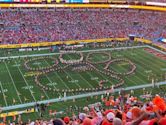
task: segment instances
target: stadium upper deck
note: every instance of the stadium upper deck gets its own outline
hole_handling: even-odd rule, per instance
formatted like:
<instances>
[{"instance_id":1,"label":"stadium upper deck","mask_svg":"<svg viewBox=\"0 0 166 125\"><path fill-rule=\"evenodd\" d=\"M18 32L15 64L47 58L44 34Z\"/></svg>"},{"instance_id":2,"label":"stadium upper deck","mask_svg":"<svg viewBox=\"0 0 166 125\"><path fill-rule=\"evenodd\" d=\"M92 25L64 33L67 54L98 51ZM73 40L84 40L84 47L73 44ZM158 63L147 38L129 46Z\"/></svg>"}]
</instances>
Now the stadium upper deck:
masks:
<instances>
[{"instance_id":1,"label":"stadium upper deck","mask_svg":"<svg viewBox=\"0 0 166 125\"><path fill-rule=\"evenodd\" d=\"M132 34L138 37L149 39L155 41L161 37L166 38L166 32L165 28L166 20L165 21L166 16L165 12L140 11L136 10L116 10L102 9L104 10L98 9L89 9L89 11L85 11L86 9L77 10L65 9L64 10L60 9L55 11L53 8L53 10L49 11L41 11L43 10L37 11L30 10L14 11L1 11L0 15L1 23L1 44L14 44L42 42L46 41L51 42L56 41L77 40L92 39L107 38L114 37L112 38L121 37L128 37L129 34Z\"/></svg>"}]
</instances>

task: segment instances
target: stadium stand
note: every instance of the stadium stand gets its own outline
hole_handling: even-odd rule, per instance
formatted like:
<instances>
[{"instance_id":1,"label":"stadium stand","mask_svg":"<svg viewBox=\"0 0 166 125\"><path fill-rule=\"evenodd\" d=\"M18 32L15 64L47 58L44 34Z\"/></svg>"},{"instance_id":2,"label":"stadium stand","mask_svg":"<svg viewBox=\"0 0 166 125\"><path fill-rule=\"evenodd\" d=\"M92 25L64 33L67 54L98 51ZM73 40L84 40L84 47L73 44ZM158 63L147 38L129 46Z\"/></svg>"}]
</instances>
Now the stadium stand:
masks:
<instances>
[{"instance_id":1,"label":"stadium stand","mask_svg":"<svg viewBox=\"0 0 166 125\"><path fill-rule=\"evenodd\" d=\"M38 120L40 119L33 121L29 120L28 122L24 122L21 120L21 116L18 117L15 122L9 124L12 125L16 125L14 124L23 125L165 125L166 123L166 103L164 99L158 95L154 97L144 97L148 100L145 102L140 101L136 96L132 96L129 94L125 94L125 96L119 95L118 97L110 96L104 96L101 100L107 107L108 108L104 108L99 105L97 105L90 107L86 106L83 108L83 112L81 112L77 115L73 114L71 117L66 115L65 117L60 119L56 118L48 120ZM0 125L5 125L5 123L0 123Z\"/></svg>"},{"instance_id":2,"label":"stadium stand","mask_svg":"<svg viewBox=\"0 0 166 125\"><path fill-rule=\"evenodd\" d=\"M128 37L129 34L133 34L137 37L148 39L158 43L158 38L166 38L165 26L166 20L165 21L166 16L164 12L155 12L143 11L127 10L129 11L124 10L106 11L102 11L98 9L86 11L73 11L69 9L64 9L64 11L57 11L53 13L52 11L13 11L3 11L0 13L1 25L4 28L1 28L2 36L1 40L1 44L11 44L32 43L48 41L49 42L56 41L77 40L92 39L114 37L112 38L123 37ZM164 43L163 46L166 46Z\"/></svg>"},{"instance_id":3,"label":"stadium stand","mask_svg":"<svg viewBox=\"0 0 166 125\"><path fill-rule=\"evenodd\" d=\"M4 10L0 12L0 34L1 32L0 41L0 45L11 44L34 43L49 41L48 42L60 41L75 40L97 39L104 38L125 38L132 34L133 35L140 38L150 39L152 41L156 44L160 46L166 47L166 44L159 42L159 38L166 38L166 19L166 14L163 12L141 11L133 10L121 10L93 9L89 10L85 9L76 10L68 9L61 9L61 11L56 10L55 12L49 11L33 10L9 11L4 9ZM120 95L117 97L107 95L100 100L104 103L106 107L101 107L98 105L95 107L84 107L84 112L82 112L77 115L73 114L73 116L66 116L60 119L56 118L48 120L37 120L33 121L23 122L20 115L15 122L6 123L7 121L0 123L0 125L8 125L6 124L15 125L15 124L22 125L166 125L166 103L165 98L158 95L147 100L143 102L136 97L128 94L124 96ZM160 0L160 2L166 2L166 0ZM159 2L158 0L155 1Z\"/></svg>"}]
</instances>

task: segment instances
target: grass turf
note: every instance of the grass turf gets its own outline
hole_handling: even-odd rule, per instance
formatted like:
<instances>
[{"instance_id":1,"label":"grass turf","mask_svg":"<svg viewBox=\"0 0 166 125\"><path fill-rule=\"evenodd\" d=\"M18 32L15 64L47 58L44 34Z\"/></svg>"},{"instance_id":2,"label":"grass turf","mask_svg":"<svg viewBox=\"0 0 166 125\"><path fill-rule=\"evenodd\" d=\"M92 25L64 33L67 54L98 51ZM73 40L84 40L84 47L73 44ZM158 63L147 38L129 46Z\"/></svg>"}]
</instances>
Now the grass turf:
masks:
<instances>
[{"instance_id":1,"label":"grass turf","mask_svg":"<svg viewBox=\"0 0 166 125\"><path fill-rule=\"evenodd\" d=\"M0 63L0 99L1 97L0 106L8 106L16 104L20 104L25 103L48 99L57 98L60 96L63 96L63 93L57 93L50 91L46 91L42 90L35 84L34 80L34 76L27 76L30 72L26 70L23 64L26 58L20 58L16 59L12 59L9 61L5 61ZM137 49L131 49L119 51L105 51L111 54L112 58L126 58L130 60L136 64L137 68L134 74L124 77L125 83L123 87L133 86L138 85L150 83L152 82L151 77L155 78L155 82L164 81L166 70L162 70L166 68L166 61L162 60L147 52L142 48ZM109 77L95 71L77 72L71 71L71 67L61 72L53 72L42 76L40 80L43 85L49 86L53 88L63 89L88 88L97 87L100 80L109 80L104 86L110 86L117 83L117 80L109 78ZM39 67L50 66L55 62L49 59L42 59L44 60L30 62L29 66L35 67ZM109 68L115 71L124 72L128 68L128 64L120 63L122 64L112 64ZM92 61L101 61L107 58L101 54L93 54ZM66 59L78 59L78 55L71 54L63 56ZM101 70L102 70L105 65L99 64L95 66ZM67 97L68 96L79 93L67 93ZM89 52L85 52L83 54L85 58ZM59 55L54 55L55 59L59 57ZM65 64L59 64L62 68ZM36 57L31 57L34 58Z\"/></svg>"}]
</instances>

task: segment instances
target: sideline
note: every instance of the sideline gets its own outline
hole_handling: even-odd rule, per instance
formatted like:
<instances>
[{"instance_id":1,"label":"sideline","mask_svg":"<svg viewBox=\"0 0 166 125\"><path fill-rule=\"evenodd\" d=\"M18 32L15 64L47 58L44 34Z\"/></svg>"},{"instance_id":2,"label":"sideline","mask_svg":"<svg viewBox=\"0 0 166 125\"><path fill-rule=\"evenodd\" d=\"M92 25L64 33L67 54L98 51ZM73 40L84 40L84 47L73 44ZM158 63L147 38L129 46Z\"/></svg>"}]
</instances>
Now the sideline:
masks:
<instances>
[{"instance_id":1,"label":"sideline","mask_svg":"<svg viewBox=\"0 0 166 125\"><path fill-rule=\"evenodd\" d=\"M38 104L45 103L43 104L51 103L60 102L70 100L82 98L86 97L99 95L106 94L106 93L105 89L104 91L94 92L83 94L72 96L64 97L60 99L59 98L47 100L42 101L34 102L23 104L16 105L4 107L2 107L2 111L6 111L20 108L25 108L26 106L26 108L36 105L38 102ZM140 89L145 88L154 87L154 84L142 84L144 85L140 85L128 87L124 88L125 91L132 90ZM162 81L164 82L155 83L155 87L158 87L162 85L166 85L166 81ZM121 88L117 88L119 89L115 89L114 92L114 93L117 92L121 91L123 89Z\"/></svg>"},{"instance_id":2,"label":"sideline","mask_svg":"<svg viewBox=\"0 0 166 125\"><path fill-rule=\"evenodd\" d=\"M161 53L166 55L166 52L160 50L151 46L148 46L148 47L157 51Z\"/></svg>"},{"instance_id":3,"label":"sideline","mask_svg":"<svg viewBox=\"0 0 166 125\"><path fill-rule=\"evenodd\" d=\"M150 47L147 45L142 45L144 46L139 46L125 47L112 48L98 49L91 50L87 50L77 51L80 52L89 52L102 51L115 50L128 49L137 48ZM47 56L57 55L61 53L46 53L44 54L38 54L26 55L14 56L4 57L0 57L0 59L4 59L13 58L11 59L17 58L32 57Z\"/></svg>"},{"instance_id":4,"label":"sideline","mask_svg":"<svg viewBox=\"0 0 166 125\"><path fill-rule=\"evenodd\" d=\"M96 52L101 51L116 50L127 49L138 48L142 48L147 47L155 50L161 53L166 55L166 52L163 51L148 45L141 45L143 46L139 46L125 47L111 48L100 49L88 50L77 51L80 52ZM33 57L47 56L51 56L61 54L59 53L47 53L43 54L38 54L26 55L14 56L4 57L0 57L0 59L4 59L13 58L11 59L18 58Z\"/></svg>"}]
</instances>

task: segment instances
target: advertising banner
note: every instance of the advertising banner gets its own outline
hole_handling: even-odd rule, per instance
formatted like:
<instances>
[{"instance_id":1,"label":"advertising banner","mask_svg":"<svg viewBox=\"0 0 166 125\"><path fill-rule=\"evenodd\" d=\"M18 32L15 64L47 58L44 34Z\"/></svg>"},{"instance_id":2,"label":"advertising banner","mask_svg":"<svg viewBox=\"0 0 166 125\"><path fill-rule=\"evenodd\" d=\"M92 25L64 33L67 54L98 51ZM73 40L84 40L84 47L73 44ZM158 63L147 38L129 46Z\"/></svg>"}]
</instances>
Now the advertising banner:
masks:
<instances>
[{"instance_id":1,"label":"advertising banner","mask_svg":"<svg viewBox=\"0 0 166 125\"><path fill-rule=\"evenodd\" d=\"M107 3L109 1L107 0L89 0L90 3Z\"/></svg>"},{"instance_id":2,"label":"advertising banner","mask_svg":"<svg viewBox=\"0 0 166 125\"><path fill-rule=\"evenodd\" d=\"M13 2L13 0L0 0L0 2Z\"/></svg>"},{"instance_id":3,"label":"advertising banner","mask_svg":"<svg viewBox=\"0 0 166 125\"><path fill-rule=\"evenodd\" d=\"M66 0L66 3L83 3L83 0Z\"/></svg>"}]
</instances>

